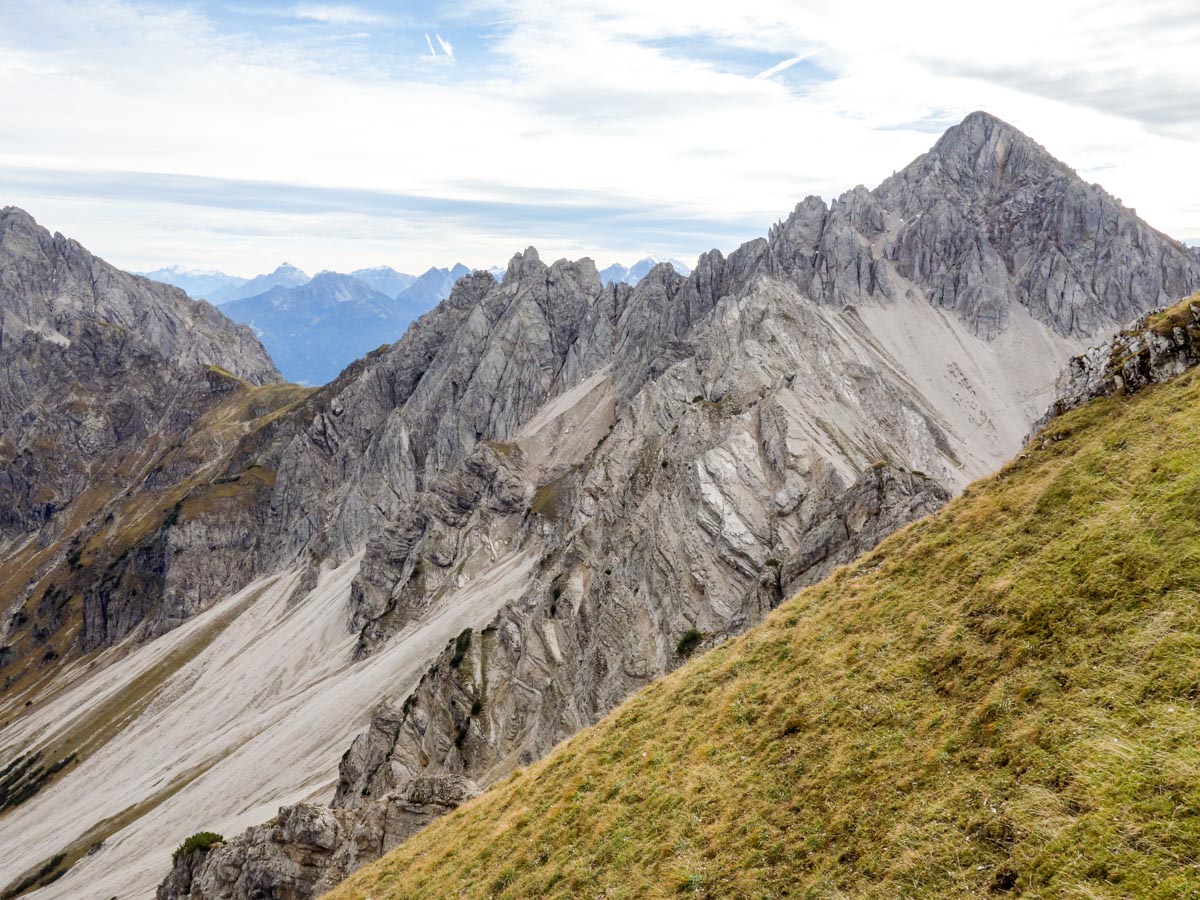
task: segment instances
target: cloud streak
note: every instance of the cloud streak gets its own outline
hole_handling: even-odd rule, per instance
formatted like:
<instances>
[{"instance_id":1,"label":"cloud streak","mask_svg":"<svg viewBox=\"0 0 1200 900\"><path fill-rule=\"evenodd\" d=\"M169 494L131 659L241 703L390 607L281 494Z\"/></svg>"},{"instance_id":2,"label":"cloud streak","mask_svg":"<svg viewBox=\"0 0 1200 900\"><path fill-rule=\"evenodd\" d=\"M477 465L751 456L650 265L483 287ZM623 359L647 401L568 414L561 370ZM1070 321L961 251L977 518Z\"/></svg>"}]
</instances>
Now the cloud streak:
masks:
<instances>
[{"instance_id":1,"label":"cloud streak","mask_svg":"<svg viewBox=\"0 0 1200 900\"><path fill-rule=\"evenodd\" d=\"M384 24L390 20L386 17L351 5L329 4L296 4L288 12L292 17L329 24L344 25L361 25Z\"/></svg>"},{"instance_id":2,"label":"cloud streak","mask_svg":"<svg viewBox=\"0 0 1200 900\"><path fill-rule=\"evenodd\" d=\"M784 60L754 76L755 80L760 80L769 78L798 64L805 61L806 56L796 56Z\"/></svg>"}]
</instances>

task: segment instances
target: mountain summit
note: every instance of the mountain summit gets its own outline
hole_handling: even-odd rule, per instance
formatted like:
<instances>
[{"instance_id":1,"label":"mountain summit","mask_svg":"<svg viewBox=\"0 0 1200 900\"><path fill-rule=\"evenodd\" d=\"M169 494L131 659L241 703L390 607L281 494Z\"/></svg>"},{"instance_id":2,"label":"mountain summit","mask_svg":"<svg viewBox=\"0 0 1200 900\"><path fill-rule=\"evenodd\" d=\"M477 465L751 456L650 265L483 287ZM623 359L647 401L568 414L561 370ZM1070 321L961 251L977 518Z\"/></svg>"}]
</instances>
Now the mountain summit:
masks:
<instances>
[{"instance_id":1,"label":"mountain summit","mask_svg":"<svg viewBox=\"0 0 1200 900\"><path fill-rule=\"evenodd\" d=\"M1063 336L1090 337L1130 321L1149 306L1166 305L1195 288L1195 261L1183 246L1149 227L1098 185L1090 184L1017 129L986 113L977 112L946 132L929 151L871 193L870 216L886 210L891 218L870 223L864 231L875 240L882 240L898 275L928 286L931 302L965 316L979 334L996 334L1005 329L1016 303Z\"/></svg>"},{"instance_id":2,"label":"mountain summit","mask_svg":"<svg viewBox=\"0 0 1200 900\"><path fill-rule=\"evenodd\" d=\"M308 275L298 268L284 261L273 272L260 275L233 286L214 292L212 297L208 298L213 302L222 305L233 301L256 296L276 287L290 288L302 286L310 280Z\"/></svg>"}]
</instances>

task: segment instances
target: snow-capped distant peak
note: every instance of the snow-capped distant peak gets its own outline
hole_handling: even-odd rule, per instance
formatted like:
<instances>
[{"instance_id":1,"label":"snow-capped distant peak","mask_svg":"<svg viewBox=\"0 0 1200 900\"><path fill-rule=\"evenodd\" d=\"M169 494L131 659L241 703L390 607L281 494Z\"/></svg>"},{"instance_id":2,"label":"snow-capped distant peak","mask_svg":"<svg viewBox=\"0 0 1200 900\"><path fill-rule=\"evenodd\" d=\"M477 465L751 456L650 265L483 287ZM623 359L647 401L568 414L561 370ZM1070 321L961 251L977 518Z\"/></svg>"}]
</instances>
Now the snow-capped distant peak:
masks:
<instances>
[{"instance_id":1,"label":"snow-capped distant peak","mask_svg":"<svg viewBox=\"0 0 1200 900\"><path fill-rule=\"evenodd\" d=\"M219 270L194 268L176 264L174 265L165 266L155 271L162 273L167 273L179 276L194 277L229 277Z\"/></svg>"},{"instance_id":2,"label":"snow-capped distant peak","mask_svg":"<svg viewBox=\"0 0 1200 900\"><path fill-rule=\"evenodd\" d=\"M671 265L676 272L685 277L691 273L691 269L677 259L671 258L663 259L647 256L628 267L620 264L614 264L600 271L601 282L606 285L616 282L622 282L632 285L636 284L657 265L665 262Z\"/></svg>"}]
</instances>

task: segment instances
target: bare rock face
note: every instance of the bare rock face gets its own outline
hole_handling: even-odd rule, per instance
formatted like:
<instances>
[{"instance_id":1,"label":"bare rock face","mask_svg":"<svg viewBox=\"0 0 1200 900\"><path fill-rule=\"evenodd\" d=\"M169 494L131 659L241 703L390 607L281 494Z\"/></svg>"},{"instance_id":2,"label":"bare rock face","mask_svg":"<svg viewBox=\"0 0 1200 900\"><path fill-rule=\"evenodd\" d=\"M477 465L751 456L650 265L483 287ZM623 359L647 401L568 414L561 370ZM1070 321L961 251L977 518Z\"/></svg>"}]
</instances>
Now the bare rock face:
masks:
<instances>
[{"instance_id":1,"label":"bare rock face","mask_svg":"<svg viewBox=\"0 0 1200 900\"><path fill-rule=\"evenodd\" d=\"M276 436L280 462L272 509L293 524L303 509L305 544L338 557L366 544L348 613L367 657L512 552L534 552L540 562L524 591L480 631L465 630L440 653L402 703L380 708L342 760L330 821L379 819L392 798L431 777L460 776L482 785L532 761L698 649L746 629L784 598L938 505L1016 451L1062 364L1093 334L1200 286L1197 260L1004 122L974 113L922 157L873 191L858 187L829 205L810 197L763 239L701 257L690 277L659 265L636 286L601 286L590 261L543 263L532 248L513 258L502 285L477 272L401 340L317 394ZM274 884L259 858L289 844L286 834L252 830L230 842L242 884ZM313 883L324 884L373 852L342 826L332 853L307 857ZM252 896L212 873L221 858L211 854L183 897Z\"/></svg>"},{"instance_id":2,"label":"bare rock face","mask_svg":"<svg viewBox=\"0 0 1200 900\"><path fill-rule=\"evenodd\" d=\"M856 187L829 205L809 197L767 235L728 254L705 253L687 278L660 264L636 285L602 285L591 260L543 262L532 247L512 258L503 282L472 272L397 342L370 354L316 392L277 384L253 338L169 289L116 273L65 239L49 237L9 211L0 351L10 363L0 374L0 490L12 497L6 565L43 565L35 585L9 601L5 661L68 639L87 649L164 632L261 574L303 569L298 594L313 586L319 569L362 555L344 613L361 661L395 647L398 637L436 616L455 616L455 599L516 557L533 561L531 573L483 630L462 629L411 684L380 685L388 697L344 756L331 807L302 804L198 857L180 860L159 897L311 897L496 778L533 760L687 657L754 624L785 596L929 511L1015 452L1062 365L1090 336L1200 285L1196 256L1153 230L1005 123L976 113L876 191ZM73 448L61 455L35 453L38 435Z\"/></svg>"},{"instance_id":3,"label":"bare rock face","mask_svg":"<svg viewBox=\"0 0 1200 900\"><path fill-rule=\"evenodd\" d=\"M1023 133L981 111L948 131L930 151L870 192L860 186L838 198L828 209L818 197L807 198L771 233L769 255L772 270L787 274L815 301L842 306L872 294L894 299L915 284L935 306L955 311L979 335L991 339L1007 330L1015 306L1024 307L1038 320L1065 337L1089 338L1111 330L1152 306L1167 305L1199 287L1195 253L1149 227L1096 184L1088 184Z\"/></svg>"},{"instance_id":4,"label":"bare rock face","mask_svg":"<svg viewBox=\"0 0 1200 900\"><path fill-rule=\"evenodd\" d=\"M416 779L401 790L382 797L361 813L307 804L283 808L275 820L252 829L236 842L218 845L206 851L197 850L177 857L171 874L157 889L158 899L201 897L275 898L279 900L310 900L329 890L356 868L390 851L429 822L479 793L477 787L467 779L455 776Z\"/></svg>"},{"instance_id":5,"label":"bare rock face","mask_svg":"<svg viewBox=\"0 0 1200 900\"><path fill-rule=\"evenodd\" d=\"M137 453L158 432L176 432L213 402L212 382L204 377L206 365L258 385L279 380L270 360L249 329L232 323L210 304L190 300L182 291L116 270L68 238L50 234L19 208L0 209L0 441L4 472L0 482L0 541L39 528L99 478L99 462L118 448Z\"/></svg>"},{"instance_id":6,"label":"bare rock face","mask_svg":"<svg viewBox=\"0 0 1200 900\"><path fill-rule=\"evenodd\" d=\"M927 286L930 301L963 314L978 334L995 335L1004 329L1014 301L1027 308L1034 317L1065 336L1093 337L1119 326L1150 307L1168 304L1198 288L1195 260L1184 246L1155 231L1097 185L1084 183L1075 173L1018 130L985 113L976 112L947 132L932 150L872 192L895 224L883 233L886 254L904 277Z\"/></svg>"},{"instance_id":7,"label":"bare rock face","mask_svg":"<svg viewBox=\"0 0 1200 900\"><path fill-rule=\"evenodd\" d=\"M1200 294L1171 307L1142 316L1106 341L1071 359L1059 380L1057 387L1058 397L1043 417L1034 424L1033 431L1038 430L1056 416L1098 397L1121 392L1134 393L1150 385L1169 381L1200 362Z\"/></svg>"},{"instance_id":8,"label":"bare rock face","mask_svg":"<svg viewBox=\"0 0 1200 900\"><path fill-rule=\"evenodd\" d=\"M813 514L811 524L802 537L798 548L782 565L779 576L782 597L790 597L804 587L820 581L838 566L854 559L903 525L936 511L950 499L950 493L943 485L922 473L903 470L884 463L878 463L865 471L842 493L827 497Z\"/></svg>"}]
</instances>

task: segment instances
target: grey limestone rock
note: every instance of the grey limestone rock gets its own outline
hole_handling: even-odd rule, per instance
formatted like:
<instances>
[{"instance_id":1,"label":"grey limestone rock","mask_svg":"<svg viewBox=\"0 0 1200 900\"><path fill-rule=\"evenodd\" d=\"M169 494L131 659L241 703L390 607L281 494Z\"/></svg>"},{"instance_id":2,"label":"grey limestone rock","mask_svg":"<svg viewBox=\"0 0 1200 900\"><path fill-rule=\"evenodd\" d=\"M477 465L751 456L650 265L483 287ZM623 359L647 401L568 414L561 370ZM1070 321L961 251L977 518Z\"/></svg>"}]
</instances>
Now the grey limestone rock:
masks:
<instances>
[{"instance_id":1,"label":"grey limestone rock","mask_svg":"<svg viewBox=\"0 0 1200 900\"><path fill-rule=\"evenodd\" d=\"M1057 397L1044 416L1033 425L1033 432L1038 431L1054 418L1097 397L1122 392L1132 394L1150 385L1171 380L1196 365L1200 358L1200 299L1192 298L1173 307L1142 316L1103 343L1094 346L1070 360L1057 384Z\"/></svg>"}]
</instances>

